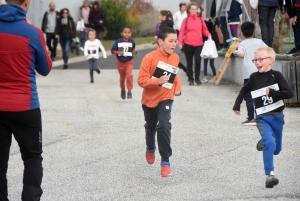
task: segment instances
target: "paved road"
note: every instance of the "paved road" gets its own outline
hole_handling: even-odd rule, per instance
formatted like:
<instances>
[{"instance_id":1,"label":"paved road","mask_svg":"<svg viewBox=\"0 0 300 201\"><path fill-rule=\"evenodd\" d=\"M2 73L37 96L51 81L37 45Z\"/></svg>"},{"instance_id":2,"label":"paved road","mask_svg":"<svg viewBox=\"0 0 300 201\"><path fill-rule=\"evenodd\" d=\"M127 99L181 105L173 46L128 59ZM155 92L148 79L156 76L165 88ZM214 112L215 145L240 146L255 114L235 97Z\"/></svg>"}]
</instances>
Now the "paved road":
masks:
<instances>
[{"instance_id":1,"label":"paved road","mask_svg":"<svg viewBox=\"0 0 300 201\"><path fill-rule=\"evenodd\" d=\"M114 66L115 58L109 57L105 60L101 60L102 73L95 76L95 84L89 84L89 73L87 69L87 62L70 64L70 69L64 70L56 66L49 76L37 78L43 120L44 170L43 186L44 192L42 200L57 201L136 200L166 200L235 201L278 200L282 201L293 200L300 200L300 145L300 138L299 131L300 121L299 108L286 108L285 113L285 123L282 153L276 157L276 168L275 173L280 180L280 184L273 189L265 189L264 185L265 179L263 168L261 152L256 151L256 143L260 137L255 127L242 127L239 122L244 121L246 112L244 103L241 116L234 115L232 111L233 103L240 87L222 81L221 85L215 86L209 83L200 86L189 87L184 73L179 71L182 81L183 95L175 99L172 115L172 139L173 155L170 159L172 174L169 178L161 178L160 173L159 157L153 165L148 165L145 160L144 120L140 102L142 89L134 82L133 100L121 100L118 79L118 73ZM8 175L9 193L10 200L15 201L20 200L23 167L17 145L14 140L11 151ZM138 51L139 55L135 58L135 69L139 66L142 56L152 49ZM138 70L134 70L134 81L137 77Z\"/></svg>"}]
</instances>

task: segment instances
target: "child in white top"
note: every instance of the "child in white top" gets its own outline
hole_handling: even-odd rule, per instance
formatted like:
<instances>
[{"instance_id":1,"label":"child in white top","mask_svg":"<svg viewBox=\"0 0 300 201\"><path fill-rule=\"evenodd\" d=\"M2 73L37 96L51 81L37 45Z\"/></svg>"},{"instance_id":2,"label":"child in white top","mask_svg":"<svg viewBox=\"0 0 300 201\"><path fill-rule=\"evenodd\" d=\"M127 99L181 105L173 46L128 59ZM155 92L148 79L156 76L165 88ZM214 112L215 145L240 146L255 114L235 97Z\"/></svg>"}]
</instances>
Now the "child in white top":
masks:
<instances>
[{"instance_id":1,"label":"child in white top","mask_svg":"<svg viewBox=\"0 0 300 201\"><path fill-rule=\"evenodd\" d=\"M90 70L91 83L94 83L93 74L94 69L99 75L100 73L100 69L98 65L99 53L99 48L101 49L103 56L104 59L108 58L107 57L106 52L100 40L98 39L96 39L96 31L94 30L90 30L88 36L89 38L90 39L86 41L84 47L84 54L87 58L89 62Z\"/></svg>"}]
</instances>

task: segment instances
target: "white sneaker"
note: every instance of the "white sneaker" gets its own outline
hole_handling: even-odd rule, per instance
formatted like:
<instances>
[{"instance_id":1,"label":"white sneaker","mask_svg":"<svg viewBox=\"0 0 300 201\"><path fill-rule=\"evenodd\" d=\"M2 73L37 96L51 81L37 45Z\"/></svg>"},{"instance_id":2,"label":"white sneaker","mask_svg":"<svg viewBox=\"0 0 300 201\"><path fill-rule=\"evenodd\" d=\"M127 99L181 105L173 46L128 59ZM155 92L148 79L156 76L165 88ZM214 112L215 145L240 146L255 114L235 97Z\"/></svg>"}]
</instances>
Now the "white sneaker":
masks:
<instances>
[{"instance_id":1,"label":"white sneaker","mask_svg":"<svg viewBox=\"0 0 300 201\"><path fill-rule=\"evenodd\" d=\"M83 47L78 48L82 51L84 51Z\"/></svg>"},{"instance_id":2,"label":"white sneaker","mask_svg":"<svg viewBox=\"0 0 300 201\"><path fill-rule=\"evenodd\" d=\"M202 81L202 83L207 83L208 81L205 77Z\"/></svg>"},{"instance_id":3,"label":"white sneaker","mask_svg":"<svg viewBox=\"0 0 300 201\"><path fill-rule=\"evenodd\" d=\"M209 83L214 83L214 78L213 78L209 80Z\"/></svg>"}]
</instances>

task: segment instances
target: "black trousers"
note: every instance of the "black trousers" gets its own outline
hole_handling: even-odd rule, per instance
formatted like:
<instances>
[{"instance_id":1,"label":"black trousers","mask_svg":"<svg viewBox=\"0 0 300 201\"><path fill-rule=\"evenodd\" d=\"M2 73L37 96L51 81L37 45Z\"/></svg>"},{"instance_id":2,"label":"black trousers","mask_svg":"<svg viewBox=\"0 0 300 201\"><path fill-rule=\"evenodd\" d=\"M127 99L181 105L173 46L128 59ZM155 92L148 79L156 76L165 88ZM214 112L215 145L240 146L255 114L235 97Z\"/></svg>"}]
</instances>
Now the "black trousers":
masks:
<instances>
[{"instance_id":1,"label":"black trousers","mask_svg":"<svg viewBox=\"0 0 300 201\"><path fill-rule=\"evenodd\" d=\"M223 35L224 41L224 45L223 47L227 49L229 48L229 43L225 41L228 39L229 39L229 31L228 29L226 17L222 16L220 18L220 23L219 27L221 28L221 31Z\"/></svg>"},{"instance_id":2,"label":"black trousers","mask_svg":"<svg viewBox=\"0 0 300 201\"><path fill-rule=\"evenodd\" d=\"M216 76L216 70L214 64L214 59L204 59L204 76L207 76L207 70L208 60L210 60L210 66L212 70L213 76Z\"/></svg>"},{"instance_id":3,"label":"black trousers","mask_svg":"<svg viewBox=\"0 0 300 201\"><path fill-rule=\"evenodd\" d=\"M200 56L203 46L193 46L185 44L184 44L183 48L186 59L187 65L187 73L189 80L190 81L194 81L193 74L193 59L194 57L195 65L195 79L196 81L200 81L200 76L201 62L201 58Z\"/></svg>"},{"instance_id":4,"label":"black trousers","mask_svg":"<svg viewBox=\"0 0 300 201\"><path fill-rule=\"evenodd\" d=\"M147 149L152 150L156 149L155 140L155 136L157 132L157 140L158 144L159 152L161 156L161 161L164 161L169 162L169 158L172 154L172 150L170 145L171 137L171 123L170 123L173 100L166 100L161 102L154 108L150 108L142 104L142 108L144 112L144 117L146 122L144 126L145 127L146 135L146 143Z\"/></svg>"},{"instance_id":5,"label":"black trousers","mask_svg":"<svg viewBox=\"0 0 300 201\"><path fill-rule=\"evenodd\" d=\"M13 134L20 148L21 156L24 164L23 183L23 189L21 197L23 201L39 201L42 194L41 184L43 175L42 161L43 159L41 155L42 153L42 134L41 113L39 108L23 112L6 112L0 111L0 201L8 201L7 178L6 176L7 172L10 148Z\"/></svg>"},{"instance_id":6,"label":"black trousers","mask_svg":"<svg viewBox=\"0 0 300 201\"><path fill-rule=\"evenodd\" d=\"M46 43L48 48L51 53L51 58L55 58L56 56L56 52L57 48L58 40L59 39L55 38L55 33L46 33ZM53 41L53 47L52 44L52 39Z\"/></svg>"}]
</instances>

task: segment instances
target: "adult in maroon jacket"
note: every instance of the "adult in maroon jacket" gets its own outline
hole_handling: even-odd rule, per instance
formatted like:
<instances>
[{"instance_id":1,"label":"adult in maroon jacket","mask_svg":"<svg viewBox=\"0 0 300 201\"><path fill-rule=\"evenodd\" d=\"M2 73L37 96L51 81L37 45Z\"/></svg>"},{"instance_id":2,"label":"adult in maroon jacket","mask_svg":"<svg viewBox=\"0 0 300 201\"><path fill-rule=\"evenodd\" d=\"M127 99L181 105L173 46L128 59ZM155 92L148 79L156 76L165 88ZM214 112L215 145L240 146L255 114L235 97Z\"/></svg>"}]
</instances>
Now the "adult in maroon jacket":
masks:
<instances>
[{"instance_id":1,"label":"adult in maroon jacket","mask_svg":"<svg viewBox=\"0 0 300 201\"><path fill-rule=\"evenodd\" d=\"M18 143L24 165L22 200L30 200L34 201L39 200L42 194L41 184L43 175L42 160L42 131L40 107L36 84L36 72L44 76L48 75L52 67L52 62L46 50L44 35L40 29L30 24L26 19L26 12L28 11L30 0L5 0L8 3L0 6L0 102L0 201L8 201L7 179L6 176L8 166L9 154L13 134Z\"/></svg>"},{"instance_id":2,"label":"adult in maroon jacket","mask_svg":"<svg viewBox=\"0 0 300 201\"><path fill-rule=\"evenodd\" d=\"M198 86L201 85L200 76L201 59L200 55L204 43L203 39L203 35L211 39L211 35L206 26L206 24L203 18L197 14L198 6L196 3L192 2L187 5L187 9L188 17L183 20L180 30L179 35L179 42L178 40L179 48L184 50L187 63L187 72L189 80L189 85L194 87L194 80ZM195 80L193 74L193 57L195 61Z\"/></svg>"}]
</instances>

